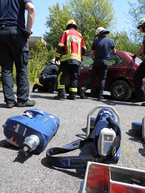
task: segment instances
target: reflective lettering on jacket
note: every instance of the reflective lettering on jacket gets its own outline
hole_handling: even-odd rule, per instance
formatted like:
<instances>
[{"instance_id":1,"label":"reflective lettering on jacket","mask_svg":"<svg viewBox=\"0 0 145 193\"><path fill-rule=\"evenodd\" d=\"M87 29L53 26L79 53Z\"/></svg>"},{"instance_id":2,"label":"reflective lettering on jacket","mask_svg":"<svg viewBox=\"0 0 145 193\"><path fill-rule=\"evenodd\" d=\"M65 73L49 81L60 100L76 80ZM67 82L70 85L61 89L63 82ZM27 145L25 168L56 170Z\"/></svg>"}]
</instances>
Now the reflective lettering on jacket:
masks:
<instances>
[{"instance_id":1,"label":"reflective lettering on jacket","mask_svg":"<svg viewBox=\"0 0 145 193\"><path fill-rule=\"evenodd\" d=\"M57 47L57 51L56 56L57 59L60 59L60 63L61 62L72 59L77 60L81 62L81 59L85 56L85 52L86 48L82 35L76 30L72 28L71 29L64 31L61 38L59 43Z\"/></svg>"}]
</instances>

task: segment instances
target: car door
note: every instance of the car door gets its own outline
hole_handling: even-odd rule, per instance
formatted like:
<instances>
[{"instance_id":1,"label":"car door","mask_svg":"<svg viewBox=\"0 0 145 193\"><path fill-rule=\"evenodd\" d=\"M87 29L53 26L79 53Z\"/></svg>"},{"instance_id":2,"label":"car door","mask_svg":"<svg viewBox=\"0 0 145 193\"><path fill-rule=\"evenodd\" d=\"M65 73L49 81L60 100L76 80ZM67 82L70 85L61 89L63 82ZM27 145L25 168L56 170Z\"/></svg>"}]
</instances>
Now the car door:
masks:
<instances>
[{"instance_id":1,"label":"car door","mask_svg":"<svg viewBox=\"0 0 145 193\"><path fill-rule=\"evenodd\" d=\"M92 70L93 61L90 55L91 54L87 54L83 60L80 67L80 74L78 78L78 88L82 87L85 83L91 74Z\"/></svg>"}]
</instances>

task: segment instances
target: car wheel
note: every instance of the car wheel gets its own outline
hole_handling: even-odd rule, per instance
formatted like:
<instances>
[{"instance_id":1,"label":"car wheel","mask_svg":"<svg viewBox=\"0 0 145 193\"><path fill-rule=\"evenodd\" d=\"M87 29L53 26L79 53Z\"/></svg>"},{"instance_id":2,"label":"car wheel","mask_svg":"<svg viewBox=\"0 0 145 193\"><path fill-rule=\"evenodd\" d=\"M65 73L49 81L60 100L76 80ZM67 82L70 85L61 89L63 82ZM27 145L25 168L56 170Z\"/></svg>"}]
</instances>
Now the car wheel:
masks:
<instances>
[{"instance_id":1,"label":"car wheel","mask_svg":"<svg viewBox=\"0 0 145 193\"><path fill-rule=\"evenodd\" d=\"M115 82L111 85L110 93L111 91L111 97L115 100L125 101L126 100L130 98L132 91L130 85L126 82L122 80L119 80Z\"/></svg>"}]
</instances>

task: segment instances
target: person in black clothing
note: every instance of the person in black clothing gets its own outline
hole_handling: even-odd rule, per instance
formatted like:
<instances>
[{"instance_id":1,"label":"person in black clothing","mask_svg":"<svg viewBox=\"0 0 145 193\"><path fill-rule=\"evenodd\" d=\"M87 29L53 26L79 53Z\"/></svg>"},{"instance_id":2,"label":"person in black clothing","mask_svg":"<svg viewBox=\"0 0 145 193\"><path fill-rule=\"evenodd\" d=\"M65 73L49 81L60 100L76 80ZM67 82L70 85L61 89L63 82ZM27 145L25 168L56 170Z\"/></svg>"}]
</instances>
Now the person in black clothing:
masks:
<instances>
[{"instance_id":1,"label":"person in black clothing","mask_svg":"<svg viewBox=\"0 0 145 193\"><path fill-rule=\"evenodd\" d=\"M19 107L34 106L36 101L28 99L29 93L29 84L27 66L29 59L29 48L27 39L29 38L32 33L32 28L35 16L35 9L33 3L32 5L32 0L0 0L0 65L2 68L2 85L3 89L4 99L7 108L12 108L17 105ZM16 103L14 94L13 89L13 61L15 64L16 69L17 97L17 103ZM25 9L28 13L27 19L27 23L25 26Z\"/></svg>"},{"instance_id":2,"label":"person in black clothing","mask_svg":"<svg viewBox=\"0 0 145 193\"><path fill-rule=\"evenodd\" d=\"M143 61L139 66L137 70L135 72L133 76L135 91L135 99L132 100L132 102L141 102L145 101L145 95L143 83L143 79L145 76L145 60L143 60ZM141 46L136 53L132 55L133 59L135 59L137 57L143 52L145 56L145 38L144 36L143 41ZM139 32L144 33L145 31L145 18L144 18L140 19L140 20L137 26L137 28L141 31ZM145 106L145 103L142 103L143 106Z\"/></svg>"},{"instance_id":3,"label":"person in black clothing","mask_svg":"<svg viewBox=\"0 0 145 193\"><path fill-rule=\"evenodd\" d=\"M83 87L80 88L80 98L84 99L85 97L85 91L90 87L97 77L98 75L99 77L99 89L98 100L102 100L103 98L103 93L106 79L108 68L108 61L110 57L110 52L111 50L113 54L114 53L116 52L114 41L110 38L106 37L106 33L107 35L109 32L109 31L102 27L98 27L95 33L95 36L98 36L98 39L95 39L91 47L91 52L90 54L92 59L94 60L93 65L92 72L90 76L86 82Z\"/></svg>"},{"instance_id":4,"label":"person in black clothing","mask_svg":"<svg viewBox=\"0 0 145 193\"><path fill-rule=\"evenodd\" d=\"M57 65L55 63L55 59L54 59L52 60L51 60L49 65L46 66L42 72L39 77L39 81L41 85L37 84L34 85L32 89L33 92L38 89L39 92L46 92L53 93L57 88L57 79L58 69L59 69Z\"/></svg>"}]
</instances>

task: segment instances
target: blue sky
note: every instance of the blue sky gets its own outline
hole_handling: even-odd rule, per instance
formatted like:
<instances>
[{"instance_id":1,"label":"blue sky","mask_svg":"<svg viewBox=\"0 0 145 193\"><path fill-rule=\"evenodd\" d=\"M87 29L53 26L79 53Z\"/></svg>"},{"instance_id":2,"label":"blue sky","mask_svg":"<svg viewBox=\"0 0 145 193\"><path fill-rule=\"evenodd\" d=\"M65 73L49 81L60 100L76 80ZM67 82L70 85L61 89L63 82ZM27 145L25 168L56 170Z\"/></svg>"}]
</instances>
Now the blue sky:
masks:
<instances>
[{"instance_id":1,"label":"blue sky","mask_svg":"<svg viewBox=\"0 0 145 193\"><path fill-rule=\"evenodd\" d=\"M57 3L61 4L59 5L66 4L66 0L32 0L35 7L36 15L35 14L35 19L33 27L33 36L43 36L48 29L47 29L45 24L47 20L46 17L48 17L49 11L48 12L48 7L51 6L51 7L55 5ZM120 31L124 30L128 31L128 30L131 26L131 24L129 24L128 25L127 20L128 22L126 14L127 15L129 11L129 9L128 0L114 0L113 4L115 12L115 17L117 18L116 31ZM137 3L137 0L131 0L131 3ZM111 29L110 30L111 32Z\"/></svg>"}]
</instances>

